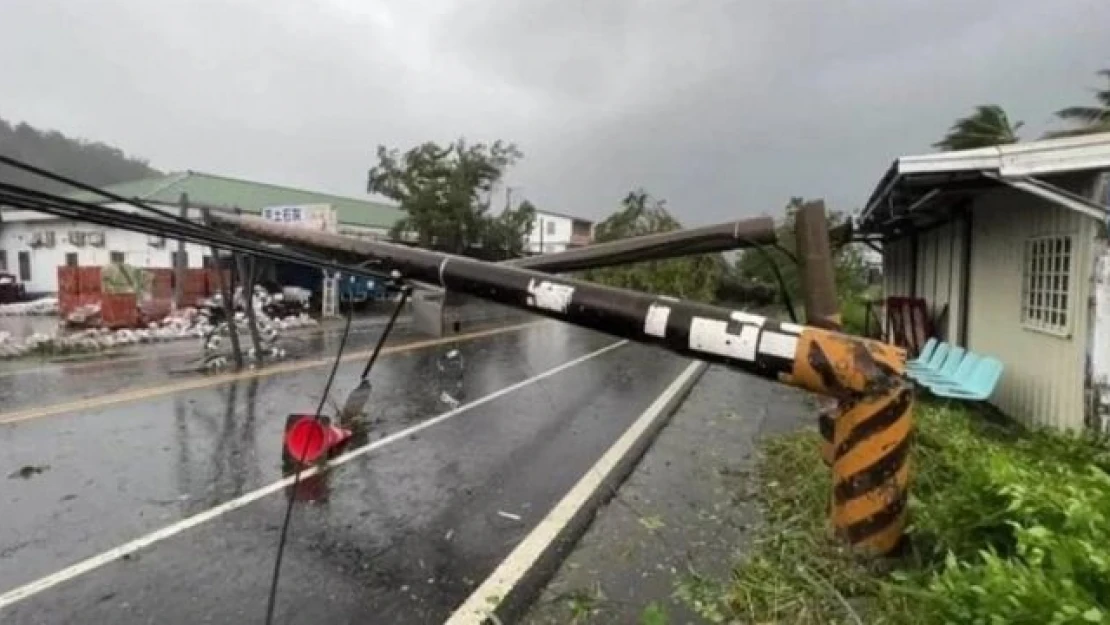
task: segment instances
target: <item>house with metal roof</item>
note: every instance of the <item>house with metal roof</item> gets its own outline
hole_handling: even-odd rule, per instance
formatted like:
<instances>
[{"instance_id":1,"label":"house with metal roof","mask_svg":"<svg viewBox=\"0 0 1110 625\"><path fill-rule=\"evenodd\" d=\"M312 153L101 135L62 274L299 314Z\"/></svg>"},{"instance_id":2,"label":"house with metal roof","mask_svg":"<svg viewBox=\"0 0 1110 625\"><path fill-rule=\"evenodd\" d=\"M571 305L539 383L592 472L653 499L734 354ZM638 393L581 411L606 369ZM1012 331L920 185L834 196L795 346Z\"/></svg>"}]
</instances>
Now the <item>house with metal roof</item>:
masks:
<instances>
[{"instance_id":1,"label":"house with metal roof","mask_svg":"<svg viewBox=\"0 0 1110 625\"><path fill-rule=\"evenodd\" d=\"M112 185L106 189L116 195L133 199L174 212L179 211L184 197L187 205L186 214L192 219L201 219L201 209L236 210L264 215L299 216L322 211L331 216L339 233L357 237L384 238L390 229L404 214L398 207L378 202L226 177L193 171L188 171ZM172 267L177 245L162 238L58 218L54 216L25 210L4 209L0 219L0 271L15 273L29 293L41 294L57 292L57 267L64 265L104 265L115 262L142 267ZM184 264L189 267L201 267L211 263L211 250L191 243L184 246ZM103 204L117 210L134 211L134 206L112 202L92 193L80 192L70 196L83 201Z\"/></svg>"},{"instance_id":2,"label":"house with metal roof","mask_svg":"<svg viewBox=\"0 0 1110 625\"><path fill-rule=\"evenodd\" d=\"M1074 430L1110 428L1110 133L898 158L881 178L867 203L854 218L857 237L882 250L885 296L921 302L930 333L937 338L1001 360L1006 369L990 401L1007 414L1027 422Z\"/></svg>"}]
</instances>

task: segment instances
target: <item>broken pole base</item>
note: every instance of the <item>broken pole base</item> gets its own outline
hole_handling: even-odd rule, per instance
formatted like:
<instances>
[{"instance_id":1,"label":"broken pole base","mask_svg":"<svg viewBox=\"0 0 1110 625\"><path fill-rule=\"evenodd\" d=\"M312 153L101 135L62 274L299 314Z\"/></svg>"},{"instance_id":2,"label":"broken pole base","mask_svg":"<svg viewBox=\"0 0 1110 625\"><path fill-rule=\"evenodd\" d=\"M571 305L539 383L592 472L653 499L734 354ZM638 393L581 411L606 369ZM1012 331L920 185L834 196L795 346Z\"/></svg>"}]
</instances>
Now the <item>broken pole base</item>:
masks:
<instances>
[{"instance_id":1,"label":"broken pole base","mask_svg":"<svg viewBox=\"0 0 1110 625\"><path fill-rule=\"evenodd\" d=\"M903 383L887 391L863 398L849 405L833 422L834 430L833 488L831 514L834 534L856 550L866 555L881 556L891 554L900 544L906 523L908 492L911 472L909 455L913 425L912 414L914 390L911 384Z\"/></svg>"}]
</instances>

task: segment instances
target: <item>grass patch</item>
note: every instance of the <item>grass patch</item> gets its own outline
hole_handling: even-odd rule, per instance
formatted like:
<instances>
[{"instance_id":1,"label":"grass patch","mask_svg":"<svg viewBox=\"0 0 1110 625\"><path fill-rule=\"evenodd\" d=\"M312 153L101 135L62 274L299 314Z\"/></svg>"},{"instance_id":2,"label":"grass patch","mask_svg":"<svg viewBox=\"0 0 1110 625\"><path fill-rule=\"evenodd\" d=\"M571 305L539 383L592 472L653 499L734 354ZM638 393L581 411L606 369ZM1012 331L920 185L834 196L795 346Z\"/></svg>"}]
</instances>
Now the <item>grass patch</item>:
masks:
<instances>
[{"instance_id":1,"label":"grass patch","mask_svg":"<svg viewBox=\"0 0 1110 625\"><path fill-rule=\"evenodd\" d=\"M829 537L826 517L831 477L818 456L819 435L809 430L766 441L760 475L766 522L752 551L710 598L699 592L696 610L712 622L788 623L1012 623L1017 624L1110 623L1110 453L1104 441L1029 430L991 420L973 409L924 401L918 403L910 508L910 548L899 558L870 562L855 557Z\"/></svg>"}]
</instances>

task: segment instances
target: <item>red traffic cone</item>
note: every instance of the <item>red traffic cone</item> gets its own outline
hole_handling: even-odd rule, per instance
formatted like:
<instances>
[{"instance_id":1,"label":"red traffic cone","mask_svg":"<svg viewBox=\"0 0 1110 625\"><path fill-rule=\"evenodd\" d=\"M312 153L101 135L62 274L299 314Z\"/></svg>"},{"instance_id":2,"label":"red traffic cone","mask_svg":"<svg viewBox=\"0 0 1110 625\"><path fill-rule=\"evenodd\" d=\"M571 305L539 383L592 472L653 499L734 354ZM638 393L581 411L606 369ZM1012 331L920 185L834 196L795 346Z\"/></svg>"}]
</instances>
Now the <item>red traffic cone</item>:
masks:
<instances>
[{"instance_id":1,"label":"red traffic cone","mask_svg":"<svg viewBox=\"0 0 1110 625\"><path fill-rule=\"evenodd\" d=\"M285 439L285 446L288 453L295 462L306 465L313 463L325 454L329 454L336 448L340 446L352 436L351 430L334 426L329 423L322 422L311 416L303 416L287 429Z\"/></svg>"}]
</instances>

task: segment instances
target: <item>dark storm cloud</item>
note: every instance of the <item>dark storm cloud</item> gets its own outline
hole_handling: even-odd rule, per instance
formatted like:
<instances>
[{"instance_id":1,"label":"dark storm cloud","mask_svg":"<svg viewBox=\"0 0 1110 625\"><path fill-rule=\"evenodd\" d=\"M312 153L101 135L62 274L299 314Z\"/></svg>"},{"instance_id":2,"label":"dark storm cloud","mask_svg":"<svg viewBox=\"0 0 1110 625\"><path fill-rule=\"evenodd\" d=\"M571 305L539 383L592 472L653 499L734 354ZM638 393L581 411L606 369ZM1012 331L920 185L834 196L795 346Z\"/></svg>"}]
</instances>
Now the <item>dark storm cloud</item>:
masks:
<instances>
[{"instance_id":1,"label":"dark storm cloud","mask_svg":"<svg viewBox=\"0 0 1110 625\"><path fill-rule=\"evenodd\" d=\"M98 3L8 1L0 27L0 55L21 61L0 74L0 114L112 142L170 169L191 168L357 194L377 143L400 146L464 135L474 140L510 139L527 154L510 181L541 206L593 216L605 214L628 189L640 185L662 197L690 224L779 209L790 195L825 196L836 208L855 208L895 155L926 151L954 118L979 103L998 102L1039 135L1057 107L1088 98L1095 68L1110 66L1110 47L1103 28L1110 22L1110 4L1101 0L959 0L722 2L717 0L616 2L474 0L454 1L207 2L118 0Z\"/></svg>"}]
</instances>

